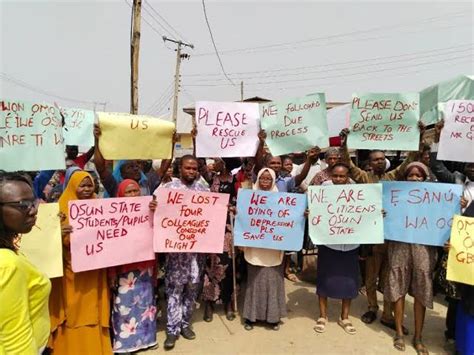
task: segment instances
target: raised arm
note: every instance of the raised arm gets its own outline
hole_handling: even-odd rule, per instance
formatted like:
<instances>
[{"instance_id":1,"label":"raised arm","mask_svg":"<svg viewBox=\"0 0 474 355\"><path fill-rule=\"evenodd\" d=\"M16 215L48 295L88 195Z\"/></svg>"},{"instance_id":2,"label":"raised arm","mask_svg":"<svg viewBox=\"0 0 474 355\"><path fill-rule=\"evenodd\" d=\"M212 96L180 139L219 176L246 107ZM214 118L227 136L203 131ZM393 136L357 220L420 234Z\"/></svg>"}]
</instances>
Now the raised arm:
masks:
<instances>
[{"instance_id":1,"label":"raised arm","mask_svg":"<svg viewBox=\"0 0 474 355\"><path fill-rule=\"evenodd\" d=\"M264 148L266 136L267 136L265 130L261 129L259 133L258 134L259 141L259 145L258 145L255 157L255 161L254 172L257 173L265 166L265 152Z\"/></svg>"},{"instance_id":2,"label":"raised arm","mask_svg":"<svg viewBox=\"0 0 474 355\"><path fill-rule=\"evenodd\" d=\"M319 154L320 153L316 150L309 150L307 154L306 160L304 164L303 168L299 174L295 176L295 185L296 187L300 185L305 179L307 176L309 172L311 167L311 163Z\"/></svg>"},{"instance_id":3,"label":"raised arm","mask_svg":"<svg viewBox=\"0 0 474 355\"><path fill-rule=\"evenodd\" d=\"M102 181L103 181L108 178L111 174L111 172L107 169L106 165L106 161L100 151L99 144L100 134L101 136L101 130L99 125L95 123L94 128L94 136L95 140L94 151L94 163L97 171Z\"/></svg>"},{"instance_id":4,"label":"raised arm","mask_svg":"<svg viewBox=\"0 0 474 355\"><path fill-rule=\"evenodd\" d=\"M431 147L430 160L430 166L433 173L440 182L451 183L456 183L456 174L448 170L443 162L437 159L438 146L441 132L444 126L444 120L440 120L442 121L437 122L435 126L435 133L434 142Z\"/></svg>"},{"instance_id":5,"label":"raised arm","mask_svg":"<svg viewBox=\"0 0 474 355\"><path fill-rule=\"evenodd\" d=\"M342 157L342 161L347 164L348 164L350 169L349 172L351 178L358 183L368 183L368 173L354 164L351 159L349 153L347 146L347 138L350 133L349 129L345 128L340 132L342 153L341 152Z\"/></svg>"}]
</instances>

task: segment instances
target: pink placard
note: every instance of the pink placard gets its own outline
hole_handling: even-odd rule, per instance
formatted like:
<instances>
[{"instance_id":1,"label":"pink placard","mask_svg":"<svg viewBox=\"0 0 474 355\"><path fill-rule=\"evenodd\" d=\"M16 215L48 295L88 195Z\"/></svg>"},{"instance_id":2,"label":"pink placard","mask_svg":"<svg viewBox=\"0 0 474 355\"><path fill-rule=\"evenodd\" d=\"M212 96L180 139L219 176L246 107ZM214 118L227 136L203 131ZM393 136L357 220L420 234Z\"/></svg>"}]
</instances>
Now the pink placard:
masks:
<instances>
[{"instance_id":1,"label":"pink placard","mask_svg":"<svg viewBox=\"0 0 474 355\"><path fill-rule=\"evenodd\" d=\"M225 194L185 190L161 189L155 191L158 204L154 219L154 252L186 252L223 253L224 238L229 195Z\"/></svg>"},{"instance_id":2,"label":"pink placard","mask_svg":"<svg viewBox=\"0 0 474 355\"><path fill-rule=\"evenodd\" d=\"M142 197L116 198L87 200L77 200L69 202L69 221L73 229L71 236L72 271L77 272L98 269L154 259L153 243L152 214L149 209L149 203L152 199L151 195Z\"/></svg>"}]
</instances>

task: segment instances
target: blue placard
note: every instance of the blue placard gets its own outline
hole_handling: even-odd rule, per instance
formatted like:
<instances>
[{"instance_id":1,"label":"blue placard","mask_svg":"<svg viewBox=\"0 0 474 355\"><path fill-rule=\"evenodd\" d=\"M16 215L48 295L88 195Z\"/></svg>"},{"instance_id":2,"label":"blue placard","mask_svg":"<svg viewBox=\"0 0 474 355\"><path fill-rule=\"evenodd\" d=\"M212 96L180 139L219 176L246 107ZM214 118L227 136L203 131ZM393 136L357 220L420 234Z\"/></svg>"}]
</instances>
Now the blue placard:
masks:
<instances>
[{"instance_id":1,"label":"blue placard","mask_svg":"<svg viewBox=\"0 0 474 355\"><path fill-rule=\"evenodd\" d=\"M460 200L462 193L462 186L453 184L410 182L383 182L383 207L386 212L386 216L384 220L384 239L403 242L437 246L442 246L449 237L453 218L455 214L460 214Z\"/></svg>"},{"instance_id":2,"label":"blue placard","mask_svg":"<svg viewBox=\"0 0 474 355\"><path fill-rule=\"evenodd\" d=\"M297 251L301 250L303 242L305 218L304 213L307 206L307 200L305 195L299 194L272 192L257 190L252 190L240 189L238 194L237 203L237 213L234 231L234 245L239 246L252 247L281 250L293 251Z\"/></svg>"}]
</instances>

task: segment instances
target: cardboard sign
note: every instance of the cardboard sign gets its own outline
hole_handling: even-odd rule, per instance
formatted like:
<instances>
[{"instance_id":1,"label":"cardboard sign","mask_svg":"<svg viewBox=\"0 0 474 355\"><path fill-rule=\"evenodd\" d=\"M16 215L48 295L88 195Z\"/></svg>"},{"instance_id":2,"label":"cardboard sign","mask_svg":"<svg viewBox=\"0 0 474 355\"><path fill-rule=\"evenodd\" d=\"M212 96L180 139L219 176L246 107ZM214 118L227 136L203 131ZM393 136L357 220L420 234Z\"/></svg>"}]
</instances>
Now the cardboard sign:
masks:
<instances>
[{"instance_id":1,"label":"cardboard sign","mask_svg":"<svg viewBox=\"0 0 474 355\"><path fill-rule=\"evenodd\" d=\"M447 279L451 281L458 282L470 285L474 285L474 218L459 216L455 216L453 222L450 239L451 246L448 257L447 272Z\"/></svg>"},{"instance_id":2,"label":"cardboard sign","mask_svg":"<svg viewBox=\"0 0 474 355\"><path fill-rule=\"evenodd\" d=\"M360 95L354 94L351 107L351 132L348 137L348 147L352 149L382 149L414 151L418 150L419 146L419 131L418 127L419 113L419 93L406 93L404 94L366 94Z\"/></svg>"},{"instance_id":3,"label":"cardboard sign","mask_svg":"<svg viewBox=\"0 0 474 355\"><path fill-rule=\"evenodd\" d=\"M385 239L403 242L437 246L442 246L449 237L453 215L460 212L460 199L462 192L462 186L453 184L410 182L383 182L383 207L387 214L384 220L384 227Z\"/></svg>"},{"instance_id":4,"label":"cardboard sign","mask_svg":"<svg viewBox=\"0 0 474 355\"><path fill-rule=\"evenodd\" d=\"M150 196L141 197L117 198L69 201L69 220L73 230L71 238L72 271L79 272L126 264L154 259L153 245L152 214L149 209Z\"/></svg>"},{"instance_id":5,"label":"cardboard sign","mask_svg":"<svg viewBox=\"0 0 474 355\"><path fill-rule=\"evenodd\" d=\"M90 147L94 146L94 142L93 127L94 127L95 115L94 111L72 108L64 108L60 108L65 120L65 124L63 130L64 143L67 145L71 145L86 146Z\"/></svg>"},{"instance_id":6,"label":"cardboard sign","mask_svg":"<svg viewBox=\"0 0 474 355\"><path fill-rule=\"evenodd\" d=\"M59 203L50 203L48 204L40 204L38 208L37 221L31 232L22 236L21 241L20 252L24 254L33 265L50 278L63 277L63 264L61 228L59 214Z\"/></svg>"},{"instance_id":7,"label":"cardboard sign","mask_svg":"<svg viewBox=\"0 0 474 355\"><path fill-rule=\"evenodd\" d=\"M234 231L234 244L239 246L263 248L280 250L297 251L301 250L303 242L305 219L304 213L307 205L307 200L305 195L299 194L283 193L254 190L240 189L238 194L237 203L237 212Z\"/></svg>"},{"instance_id":8,"label":"cardboard sign","mask_svg":"<svg viewBox=\"0 0 474 355\"><path fill-rule=\"evenodd\" d=\"M259 105L256 103L222 102L196 102L196 122L197 126L196 149L196 157L254 157L258 146L259 120Z\"/></svg>"},{"instance_id":9,"label":"cardboard sign","mask_svg":"<svg viewBox=\"0 0 474 355\"><path fill-rule=\"evenodd\" d=\"M444 160L466 162L474 162L474 100L452 100L447 103L444 110L445 116L445 122L443 130L441 131L439 147L437 157L440 160Z\"/></svg>"},{"instance_id":10,"label":"cardboard sign","mask_svg":"<svg viewBox=\"0 0 474 355\"><path fill-rule=\"evenodd\" d=\"M170 159L172 152L172 141L175 128L174 123L149 116L143 116L120 113L112 113L98 112L99 123L102 134L99 140L99 147L104 158L110 160L133 159Z\"/></svg>"},{"instance_id":11,"label":"cardboard sign","mask_svg":"<svg viewBox=\"0 0 474 355\"><path fill-rule=\"evenodd\" d=\"M65 156L62 133L62 120L57 109L53 105L1 99L0 104L0 169L7 171L26 171L49 170L65 169Z\"/></svg>"},{"instance_id":12,"label":"cardboard sign","mask_svg":"<svg viewBox=\"0 0 474 355\"><path fill-rule=\"evenodd\" d=\"M307 194L309 207L309 234L314 244L319 245L344 244L378 244L384 242L383 233L382 200L382 184L353 184L350 185L309 186Z\"/></svg>"},{"instance_id":13,"label":"cardboard sign","mask_svg":"<svg viewBox=\"0 0 474 355\"><path fill-rule=\"evenodd\" d=\"M224 239L229 198L228 194L215 193L185 190L159 188L153 193L157 196L158 207L154 217L154 252L174 252L223 253Z\"/></svg>"},{"instance_id":14,"label":"cardboard sign","mask_svg":"<svg viewBox=\"0 0 474 355\"><path fill-rule=\"evenodd\" d=\"M265 141L271 152L275 156L296 152L306 151L316 146L324 148L329 146L328 126L326 116L325 94L313 94L303 97L275 102L260 104L261 127L266 131L267 137Z\"/></svg>"}]
</instances>

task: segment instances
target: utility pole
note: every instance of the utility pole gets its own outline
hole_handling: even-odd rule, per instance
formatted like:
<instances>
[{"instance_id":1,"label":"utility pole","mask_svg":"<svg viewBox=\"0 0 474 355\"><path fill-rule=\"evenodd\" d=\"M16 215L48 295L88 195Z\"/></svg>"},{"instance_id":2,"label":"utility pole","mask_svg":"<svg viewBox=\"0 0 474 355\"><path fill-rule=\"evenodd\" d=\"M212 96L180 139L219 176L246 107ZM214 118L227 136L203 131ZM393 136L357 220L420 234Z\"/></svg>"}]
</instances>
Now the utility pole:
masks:
<instances>
[{"instance_id":1,"label":"utility pole","mask_svg":"<svg viewBox=\"0 0 474 355\"><path fill-rule=\"evenodd\" d=\"M241 98L241 102L243 102L244 98L243 100L244 96L244 83L242 80L240 84Z\"/></svg>"},{"instance_id":2,"label":"utility pole","mask_svg":"<svg viewBox=\"0 0 474 355\"><path fill-rule=\"evenodd\" d=\"M181 46L190 47L188 48L194 49L194 45L168 38L165 36L163 36L163 40L175 43L177 46L176 53L177 51L176 64L175 78L174 97L172 117L174 123L177 124L178 103L178 99L180 83L180 67L182 59L189 59L191 55L181 52Z\"/></svg>"},{"instance_id":3,"label":"utility pole","mask_svg":"<svg viewBox=\"0 0 474 355\"><path fill-rule=\"evenodd\" d=\"M140 39L141 17L142 0L133 0L132 17L132 24L131 47L131 97L130 114L138 114L138 73L139 57Z\"/></svg>"}]
</instances>

